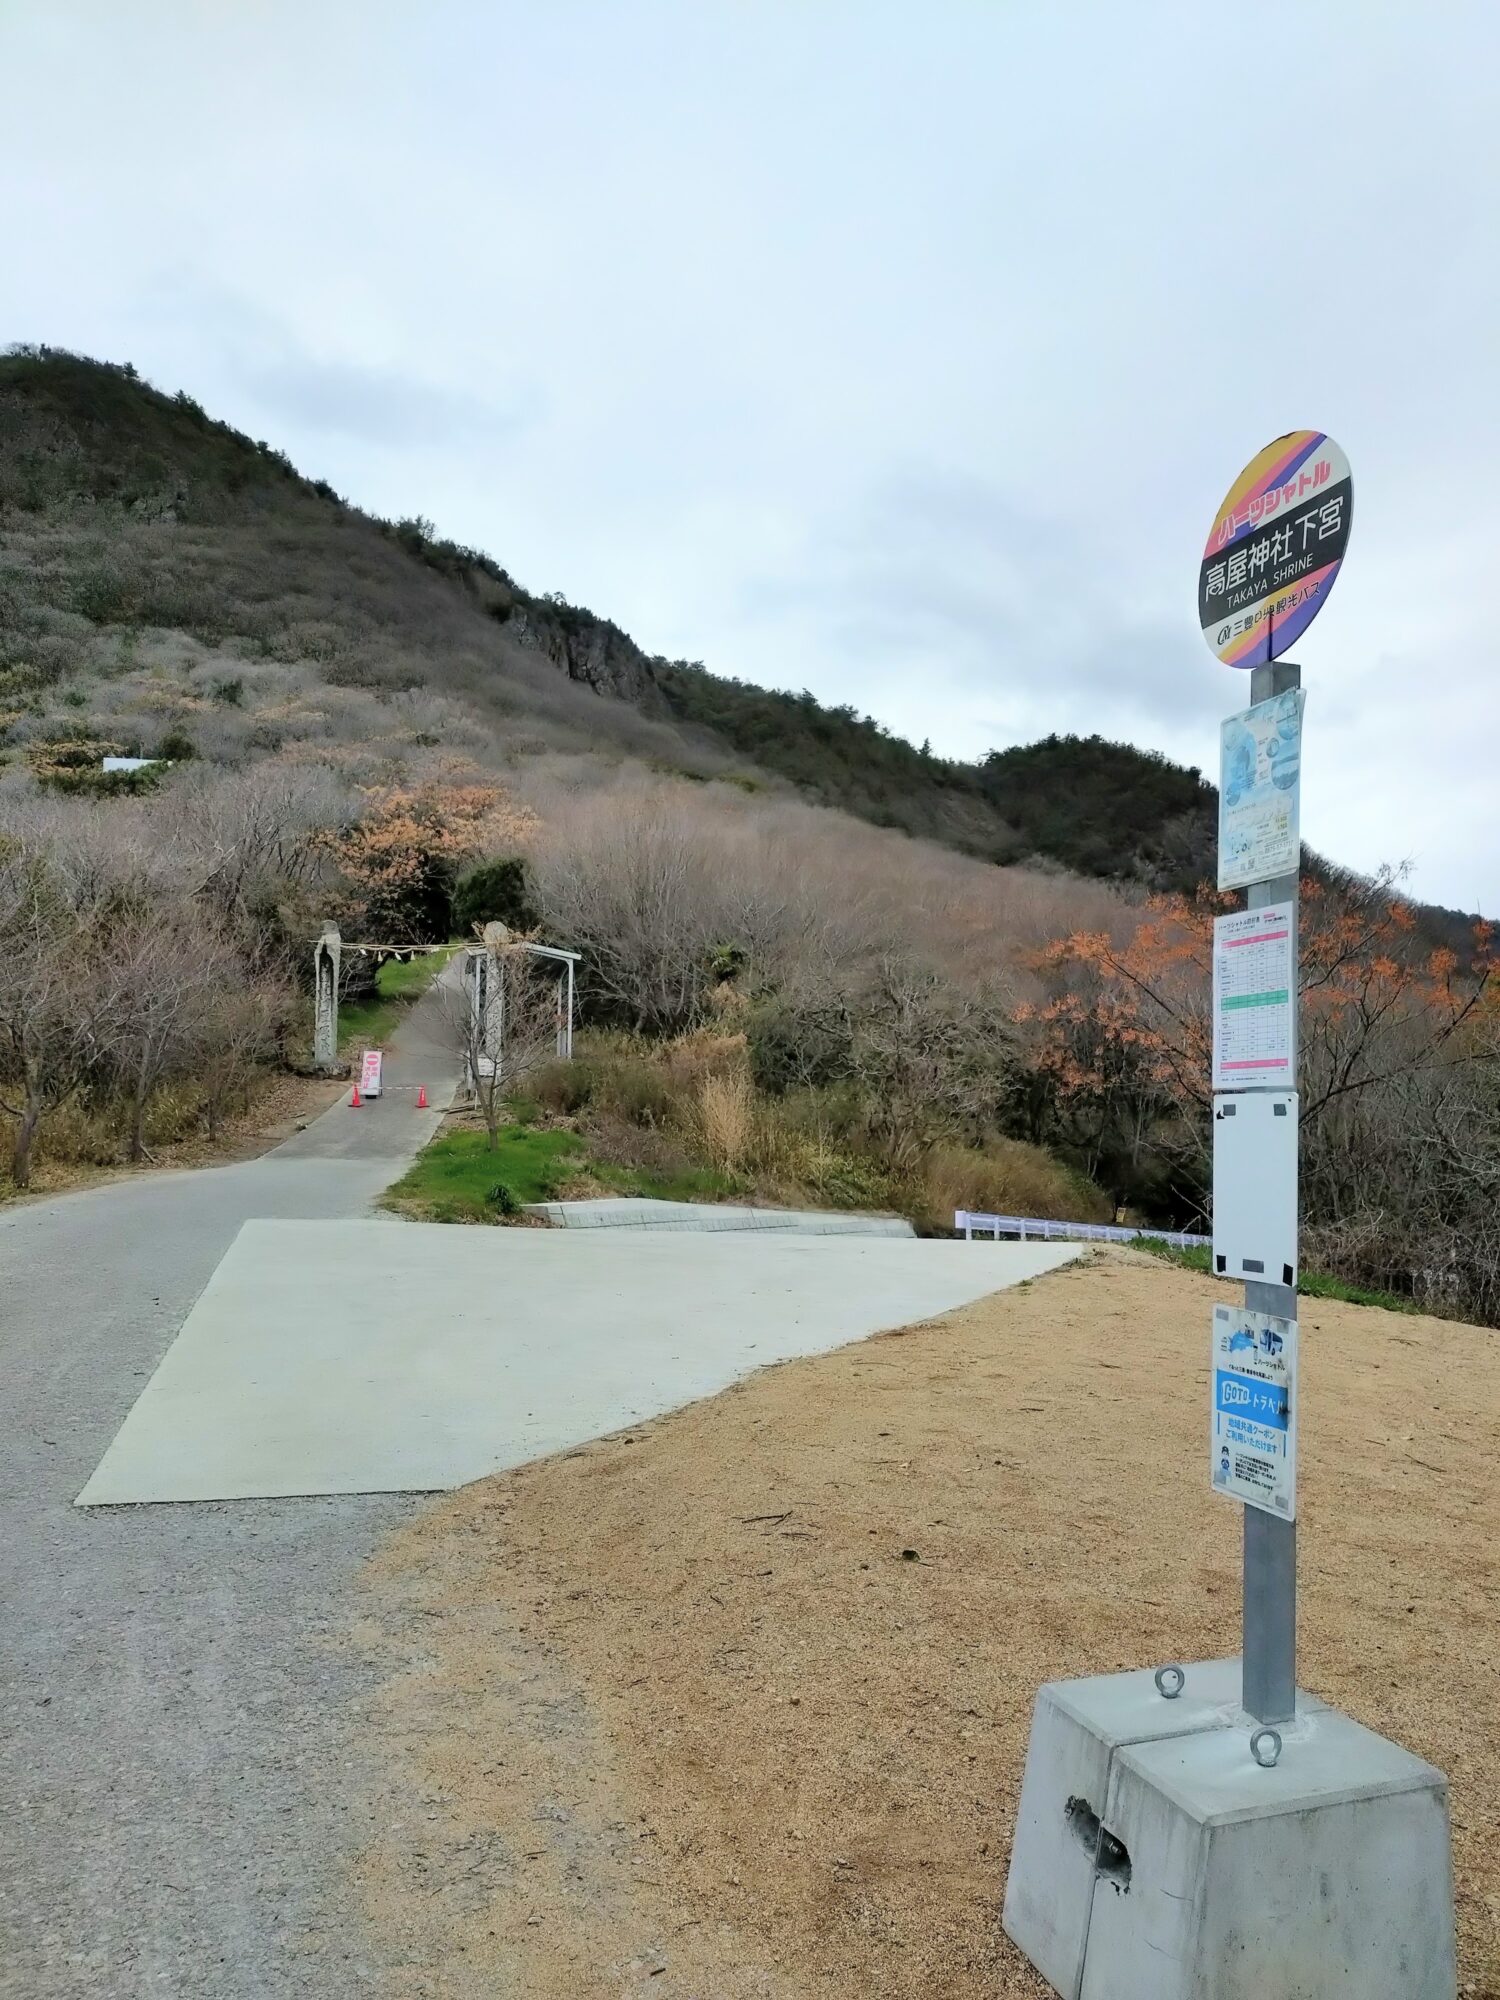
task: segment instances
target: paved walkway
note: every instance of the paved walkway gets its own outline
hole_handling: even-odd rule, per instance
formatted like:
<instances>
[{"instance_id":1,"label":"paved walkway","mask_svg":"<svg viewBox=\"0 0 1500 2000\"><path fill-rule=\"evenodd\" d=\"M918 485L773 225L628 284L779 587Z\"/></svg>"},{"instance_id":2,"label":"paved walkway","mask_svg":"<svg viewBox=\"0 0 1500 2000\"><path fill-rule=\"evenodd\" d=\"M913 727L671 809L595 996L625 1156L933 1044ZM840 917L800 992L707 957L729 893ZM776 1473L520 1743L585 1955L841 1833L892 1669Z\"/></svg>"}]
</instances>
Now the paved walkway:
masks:
<instances>
[{"instance_id":1,"label":"paved walkway","mask_svg":"<svg viewBox=\"0 0 1500 2000\"><path fill-rule=\"evenodd\" d=\"M293 2000L368 1995L372 1974L319 1911L362 1822L348 1722L360 1685L349 1658L323 1644L359 1562L411 1502L365 1498L81 1512L72 1503L243 1222L252 1217L359 1217L437 1126L440 1110L415 1111L417 1084L441 1107L453 1086L436 993L418 1005L388 1056L389 1095L355 1112L343 1101L264 1158L232 1167L152 1175L0 1212L0 1699L0 1995L17 2000Z\"/></svg>"},{"instance_id":2,"label":"paved walkway","mask_svg":"<svg viewBox=\"0 0 1500 2000\"><path fill-rule=\"evenodd\" d=\"M360 1721L368 1671L344 1644L357 1570L382 1535L420 1503L392 1494L79 1509L73 1503L246 1221L358 1221L436 1127L453 1085L438 990L409 1017L387 1059L387 1096L354 1111L345 1099L263 1159L225 1168L151 1175L0 1212L0 1698L0 1996L7 2000L355 2000L386 1989L381 1965L364 1962L345 1864L373 1843ZM829 1275L850 1259L924 1267L947 1252L964 1295L996 1282L991 1254L957 1246L783 1235L671 1237L629 1230L564 1239L366 1223L329 1233L351 1249L338 1299L356 1299L360 1241L392 1240L396 1276L430 1238L438 1267L476 1296L472 1260L543 1264L564 1254L574 1288L591 1267L594 1300L613 1300L612 1263L748 1266L747 1295L789 1261ZM682 1274L660 1268L643 1288L642 1349L604 1339L613 1306L583 1314L579 1356L613 1399L646 1394L651 1408L711 1389L787 1346L751 1349L679 1356L659 1308ZM309 1362L292 1324L300 1293L289 1236L271 1225L241 1239L233 1271L262 1258L238 1325L291 1373ZM525 1436L528 1452L580 1433L569 1405L578 1370L550 1379L553 1431ZM872 1323L890 1324L913 1302L891 1284ZM638 1379L652 1337L670 1394ZM785 1320L819 1294L799 1282L776 1309ZM517 1418L546 1428L536 1397L516 1400ZM382 1320L399 1319L403 1293L393 1276ZM426 1083L433 1108L416 1111L416 1086ZM728 1306L708 1306L702 1319L728 1320ZM1037 1247L1039 1265L1067 1255Z\"/></svg>"}]
</instances>

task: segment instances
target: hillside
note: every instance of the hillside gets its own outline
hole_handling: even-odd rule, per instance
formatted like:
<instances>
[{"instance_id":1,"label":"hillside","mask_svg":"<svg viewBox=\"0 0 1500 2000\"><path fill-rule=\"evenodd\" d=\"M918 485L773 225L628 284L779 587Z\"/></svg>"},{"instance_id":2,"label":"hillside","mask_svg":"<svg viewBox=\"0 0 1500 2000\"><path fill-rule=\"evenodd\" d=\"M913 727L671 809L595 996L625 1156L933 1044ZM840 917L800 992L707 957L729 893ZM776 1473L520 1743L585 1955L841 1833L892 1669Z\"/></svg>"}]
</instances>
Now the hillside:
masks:
<instances>
[{"instance_id":1,"label":"hillside","mask_svg":"<svg viewBox=\"0 0 1500 2000\"><path fill-rule=\"evenodd\" d=\"M168 713L166 681L206 720L194 748L207 757L277 749L297 734L309 701L331 688L365 696L342 704L386 738L457 731L462 744L480 734L492 748L593 749L709 769L717 762L706 745L689 745L647 685L620 686L629 699L599 699L608 662L596 644L579 655L596 680L558 669L543 632L529 627L503 572L491 565L451 576L423 561L420 529L381 523L340 502L329 487L301 478L282 455L213 421L189 398L160 395L122 370L67 356L18 354L0 361L0 510L6 525L0 580L0 707L12 746L46 740L49 732L116 740L149 753ZM252 724L258 675L271 711ZM376 703L412 726L377 727Z\"/></svg>"},{"instance_id":2,"label":"hillside","mask_svg":"<svg viewBox=\"0 0 1500 2000\"><path fill-rule=\"evenodd\" d=\"M492 558L441 539L425 520L375 520L280 455L111 365L23 350L0 360L0 1129L18 1189L32 1174L130 1160L217 1125L271 1075L306 1063L308 942L330 916L351 936L402 948L448 939L491 917L541 926L579 951L587 1059L534 1085L530 1102L606 1174L734 1188L777 1201L892 1208L934 1228L962 1206L1196 1226L1208 1207L1205 1066L1211 907L1191 894L1211 871L1216 795L1197 772L1098 738L1054 737L965 765L930 757L853 712L648 655L608 618L523 588ZM1313 861L1303 913L1302 1184L1305 1255L1337 1278L1478 1318L1500 1318L1500 1232L1494 1223L1500 1035L1493 935ZM156 759L147 772L104 774L111 752ZM345 954L370 1001L374 959Z\"/></svg>"},{"instance_id":3,"label":"hillside","mask_svg":"<svg viewBox=\"0 0 1500 2000\"><path fill-rule=\"evenodd\" d=\"M158 392L129 370L51 350L17 350L0 360L0 510L7 526L0 568L0 756L54 740L154 751L168 730L185 730L199 754L220 757L280 748L296 736L326 688L348 691L334 706L354 737L372 727L382 739L430 737L508 757L538 749L622 755L698 777L734 772L742 783L780 779L816 800L994 861L1038 856L1083 872L1187 889L1201 876L1211 849L1213 794L1198 775L1126 746L1067 738L995 754L976 767L930 756L849 709L716 676L700 665L649 655L613 622L555 596L533 596L489 556L439 538L426 521L381 522L344 503L325 482L303 478L283 454L212 419L189 397ZM244 665L269 665L267 713L258 713ZM163 682L176 682L195 708L173 715Z\"/></svg>"}]
</instances>

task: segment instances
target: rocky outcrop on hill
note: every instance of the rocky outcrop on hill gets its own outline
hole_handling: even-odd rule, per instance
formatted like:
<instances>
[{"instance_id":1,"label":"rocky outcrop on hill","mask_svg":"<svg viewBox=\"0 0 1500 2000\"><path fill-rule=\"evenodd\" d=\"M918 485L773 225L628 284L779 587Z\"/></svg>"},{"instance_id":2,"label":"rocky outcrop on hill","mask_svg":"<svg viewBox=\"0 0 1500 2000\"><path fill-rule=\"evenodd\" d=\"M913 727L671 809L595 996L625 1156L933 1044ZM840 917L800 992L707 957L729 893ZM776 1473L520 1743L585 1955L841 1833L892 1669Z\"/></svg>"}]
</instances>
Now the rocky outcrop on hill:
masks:
<instances>
[{"instance_id":1,"label":"rocky outcrop on hill","mask_svg":"<svg viewBox=\"0 0 1500 2000\"><path fill-rule=\"evenodd\" d=\"M519 595L508 608L494 607L513 641L541 654L574 681L656 713L665 712L665 705L648 656L616 625L574 606Z\"/></svg>"}]
</instances>

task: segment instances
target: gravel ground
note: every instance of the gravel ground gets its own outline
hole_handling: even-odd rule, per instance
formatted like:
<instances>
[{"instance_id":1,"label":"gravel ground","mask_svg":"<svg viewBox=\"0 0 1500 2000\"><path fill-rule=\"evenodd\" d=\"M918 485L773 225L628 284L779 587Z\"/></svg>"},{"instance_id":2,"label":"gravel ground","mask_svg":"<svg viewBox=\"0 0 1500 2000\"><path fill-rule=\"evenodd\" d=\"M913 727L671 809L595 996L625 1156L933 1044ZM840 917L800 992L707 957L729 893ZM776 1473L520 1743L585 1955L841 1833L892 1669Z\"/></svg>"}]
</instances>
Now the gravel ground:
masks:
<instances>
[{"instance_id":1,"label":"gravel ground","mask_svg":"<svg viewBox=\"0 0 1500 2000\"><path fill-rule=\"evenodd\" d=\"M350 1724L367 1676L346 1649L328 1643L356 1569L382 1532L410 1515L411 1501L390 1497L89 1510L71 1504L242 1222L251 1217L361 1216L437 1122L397 1086L422 1082L443 1102L445 1071L433 999L413 1012L389 1061L390 1096L356 1113L344 1101L264 1159L219 1169L145 1176L0 1212L0 1603L0 1703L7 1716L0 1747L0 1994L20 2000L129 2000L146 1995L196 2000L334 2000L369 1992L376 1970L363 1954L341 1881L340 1857L368 1839L365 1772Z\"/></svg>"},{"instance_id":2,"label":"gravel ground","mask_svg":"<svg viewBox=\"0 0 1500 2000\"><path fill-rule=\"evenodd\" d=\"M775 1368L656 1423L430 1502L372 1563L360 1651L385 1677L369 1715L391 1778L359 1876L373 1922L402 1976L396 1990L456 2000L1041 2000L1048 1990L999 1931L998 1912L1035 1688L1045 1679L1238 1652L1240 1510L1208 1490L1206 1381L1212 1284L1136 1254L1110 1252L913 1329ZM1462 1994L1500 2000L1500 1735L1495 1722L1500 1525L1492 1456L1500 1410L1500 1346L1482 1329L1305 1299L1302 1314L1302 1681L1317 1694L1437 1763L1451 1777Z\"/></svg>"}]
</instances>

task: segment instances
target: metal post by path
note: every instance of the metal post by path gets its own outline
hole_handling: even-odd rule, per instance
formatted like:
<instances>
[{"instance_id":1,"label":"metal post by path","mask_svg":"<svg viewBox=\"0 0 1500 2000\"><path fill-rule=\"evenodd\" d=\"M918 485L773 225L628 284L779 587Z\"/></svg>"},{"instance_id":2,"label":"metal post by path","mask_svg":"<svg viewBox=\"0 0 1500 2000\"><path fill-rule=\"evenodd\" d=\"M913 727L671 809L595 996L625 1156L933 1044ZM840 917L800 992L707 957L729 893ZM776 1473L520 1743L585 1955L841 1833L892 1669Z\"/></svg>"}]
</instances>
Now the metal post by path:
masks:
<instances>
[{"instance_id":1,"label":"metal post by path","mask_svg":"<svg viewBox=\"0 0 1500 2000\"><path fill-rule=\"evenodd\" d=\"M1245 1709L1264 1724L1290 1720L1295 1712L1296 1666L1296 1522L1279 1518L1256 1505L1243 1508L1243 1581L1242 1698ZM1292 909L1292 961L1300 995L1299 876L1294 873L1253 885L1246 893L1249 909L1290 901ZM1295 1320L1297 1313L1296 1286L1246 1281L1245 1304L1248 1309ZM1300 667L1280 660L1251 671L1251 702L1259 703L1301 685Z\"/></svg>"}]
</instances>

